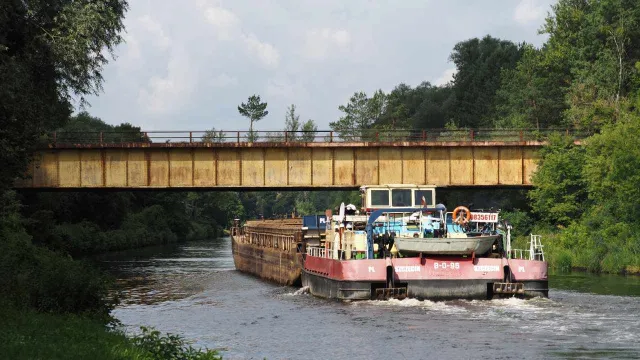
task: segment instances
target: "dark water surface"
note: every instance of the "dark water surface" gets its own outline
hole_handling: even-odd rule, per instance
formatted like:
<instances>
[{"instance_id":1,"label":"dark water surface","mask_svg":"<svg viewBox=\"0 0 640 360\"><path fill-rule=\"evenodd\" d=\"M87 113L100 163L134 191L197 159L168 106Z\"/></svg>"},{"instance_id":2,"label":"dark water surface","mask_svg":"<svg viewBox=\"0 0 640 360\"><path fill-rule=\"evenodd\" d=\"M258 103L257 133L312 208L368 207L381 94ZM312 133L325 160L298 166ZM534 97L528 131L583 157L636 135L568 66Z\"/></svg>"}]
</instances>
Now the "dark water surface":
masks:
<instances>
[{"instance_id":1,"label":"dark water surface","mask_svg":"<svg viewBox=\"0 0 640 360\"><path fill-rule=\"evenodd\" d=\"M124 297L123 303L113 314L134 333L141 325L152 326L161 331L181 334L198 346L221 349L224 359L497 359L595 358L640 359L640 277L598 276L583 274L556 275L551 278L550 299L430 302L409 299L385 301L343 302L315 298L300 289L277 286L235 271L229 238L110 255L101 261L120 279Z\"/></svg>"}]
</instances>

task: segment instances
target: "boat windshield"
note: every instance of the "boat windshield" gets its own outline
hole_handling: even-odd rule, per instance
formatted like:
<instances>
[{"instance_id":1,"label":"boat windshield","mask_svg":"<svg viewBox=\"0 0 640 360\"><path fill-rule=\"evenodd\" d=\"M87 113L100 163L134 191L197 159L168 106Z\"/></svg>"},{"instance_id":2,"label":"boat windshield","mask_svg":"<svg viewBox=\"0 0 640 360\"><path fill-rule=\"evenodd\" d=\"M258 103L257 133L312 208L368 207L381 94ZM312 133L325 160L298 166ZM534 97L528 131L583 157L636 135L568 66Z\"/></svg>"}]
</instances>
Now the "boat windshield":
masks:
<instances>
[{"instance_id":1,"label":"boat windshield","mask_svg":"<svg viewBox=\"0 0 640 360\"><path fill-rule=\"evenodd\" d=\"M368 212L377 209L382 208L431 207L435 205L435 186L409 185L372 185L361 187L362 200L363 208Z\"/></svg>"},{"instance_id":2,"label":"boat windshield","mask_svg":"<svg viewBox=\"0 0 640 360\"><path fill-rule=\"evenodd\" d=\"M386 189L382 190L371 190L371 205L376 206L388 206L389 204L389 191Z\"/></svg>"},{"instance_id":3,"label":"boat windshield","mask_svg":"<svg viewBox=\"0 0 640 360\"><path fill-rule=\"evenodd\" d=\"M392 206L397 207L411 206L412 205L411 200L411 189L392 189Z\"/></svg>"}]
</instances>

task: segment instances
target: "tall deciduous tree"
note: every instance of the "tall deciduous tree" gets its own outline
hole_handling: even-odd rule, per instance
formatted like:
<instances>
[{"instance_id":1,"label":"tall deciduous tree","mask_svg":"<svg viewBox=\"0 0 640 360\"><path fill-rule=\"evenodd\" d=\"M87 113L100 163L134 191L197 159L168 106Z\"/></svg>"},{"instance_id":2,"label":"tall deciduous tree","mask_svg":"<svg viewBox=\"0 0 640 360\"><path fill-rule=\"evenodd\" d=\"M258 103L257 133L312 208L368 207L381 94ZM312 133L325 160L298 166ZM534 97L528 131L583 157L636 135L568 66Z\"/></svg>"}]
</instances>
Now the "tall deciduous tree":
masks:
<instances>
[{"instance_id":1,"label":"tall deciduous tree","mask_svg":"<svg viewBox=\"0 0 640 360\"><path fill-rule=\"evenodd\" d=\"M301 140L304 142L313 142L315 139L318 130L317 126L314 121L314 120L309 119L302 124L301 131Z\"/></svg>"},{"instance_id":2,"label":"tall deciduous tree","mask_svg":"<svg viewBox=\"0 0 640 360\"><path fill-rule=\"evenodd\" d=\"M357 92L352 96L347 104L339 106L339 110L344 114L338 121L330 123L330 127L339 134L340 137L351 140L358 140L366 137L366 130L371 128L374 124L380 120L386 109L386 95L381 90L377 90L371 98L367 97L366 92Z\"/></svg>"},{"instance_id":3,"label":"tall deciduous tree","mask_svg":"<svg viewBox=\"0 0 640 360\"><path fill-rule=\"evenodd\" d=\"M564 73L565 79L567 109L565 113L566 120L574 126L594 131L606 123L616 120L620 114L621 98L627 96L632 90L635 63L640 59L640 3L632 0L611 0L593 1L561 0L552 7L552 13L547 19L542 31L550 37L543 49L545 65L558 69Z\"/></svg>"},{"instance_id":4,"label":"tall deciduous tree","mask_svg":"<svg viewBox=\"0 0 640 360\"><path fill-rule=\"evenodd\" d=\"M261 97L257 95L253 95L248 98L247 103L242 103L238 108L239 113L243 116L249 118L250 122L250 128L249 132L248 139L251 142L255 141L258 138L253 130L253 126L254 122L259 121L270 113L266 110L267 106L266 102L261 102Z\"/></svg>"},{"instance_id":5,"label":"tall deciduous tree","mask_svg":"<svg viewBox=\"0 0 640 360\"><path fill-rule=\"evenodd\" d=\"M83 99L85 95L96 94L100 91L102 82L101 69L108 61L107 57L122 40L120 33L124 28L122 20L128 7L127 0L5 0L0 7L0 124L0 193L10 186L15 178L23 173L30 160L40 136L46 131L62 126L71 113L71 100L73 96Z\"/></svg>"},{"instance_id":6,"label":"tall deciduous tree","mask_svg":"<svg viewBox=\"0 0 640 360\"><path fill-rule=\"evenodd\" d=\"M414 88L402 83L395 87L386 97L386 101L385 110L381 117L375 122L375 127L379 129L403 129L412 128L416 129L425 128L442 128L453 117L452 106L454 98L452 87L448 86L437 87L428 82L424 82Z\"/></svg>"},{"instance_id":7,"label":"tall deciduous tree","mask_svg":"<svg viewBox=\"0 0 640 360\"><path fill-rule=\"evenodd\" d=\"M550 145L541 149L541 160L532 180L536 187L528 193L534 210L544 220L551 224L557 224L566 226L577 220L587 208L587 195L585 181L583 175L583 170L585 159L585 148L572 144L574 140L557 136L551 139Z\"/></svg>"},{"instance_id":8,"label":"tall deciduous tree","mask_svg":"<svg viewBox=\"0 0 640 360\"><path fill-rule=\"evenodd\" d=\"M298 137L298 132L300 129L300 125L299 116L296 112L296 108L295 104L291 104L288 108L285 117L285 136L288 141L296 141Z\"/></svg>"},{"instance_id":9,"label":"tall deciduous tree","mask_svg":"<svg viewBox=\"0 0 640 360\"><path fill-rule=\"evenodd\" d=\"M495 99L496 90L500 87L502 70L514 68L522 55L522 48L514 43L487 36L481 39L475 38L456 44L449 58L455 63L457 71L454 77L453 85L455 96L455 121L458 126L474 127L491 125L494 121Z\"/></svg>"},{"instance_id":10,"label":"tall deciduous tree","mask_svg":"<svg viewBox=\"0 0 640 360\"><path fill-rule=\"evenodd\" d=\"M541 50L536 49L530 45L525 45L523 55L515 69L503 69L501 86L496 94L497 105L496 110L497 119L495 126L503 128L536 128L557 126L562 124L562 111L566 108L562 81L564 77L562 73L557 72L543 65L541 59L543 55Z\"/></svg>"}]
</instances>

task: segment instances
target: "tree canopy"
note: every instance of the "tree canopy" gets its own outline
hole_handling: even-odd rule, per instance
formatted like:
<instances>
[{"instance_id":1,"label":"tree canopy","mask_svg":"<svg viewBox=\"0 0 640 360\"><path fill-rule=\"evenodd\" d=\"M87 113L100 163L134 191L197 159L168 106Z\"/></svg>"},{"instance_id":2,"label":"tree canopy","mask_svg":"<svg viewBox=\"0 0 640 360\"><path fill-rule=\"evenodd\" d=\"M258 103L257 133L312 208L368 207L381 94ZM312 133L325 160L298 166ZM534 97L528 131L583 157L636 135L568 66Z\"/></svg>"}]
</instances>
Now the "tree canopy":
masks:
<instances>
[{"instance_id":1,"label":"tree canopy","mask_svg":"<svg viewBox=\"0 0 640 360\"><path fill-rule=\"evenodd\" d=\"M254 122L259 121L270 113L266 110L267 106L266 102L262 103L259 95L251 95L246 103L242 103L238 106L238 110L241 115L249 118L250 122L250 128L248 136L250 142L255 141L257 137L253 129Z\"/></svg>"},{"instance_id":2,"label":"tree canopy","mask_svg":"<svg viewBox=\"0 0 640 360\"><path fill-rule=\"evenodd\" d=\"M42 0L6 0L0 8L0 124L0 166L3 170L0 176L0 192L12 183L15 177L23 174L35 149L38 139L46 131L62 126L71 114L72 98L99 93L103 79L101 73L103 67L108 61L107 57L122 40L123 20L128 5L126 0L83 0L79 1L61 0L46 1Z\"/></svg>"}]
</instances>

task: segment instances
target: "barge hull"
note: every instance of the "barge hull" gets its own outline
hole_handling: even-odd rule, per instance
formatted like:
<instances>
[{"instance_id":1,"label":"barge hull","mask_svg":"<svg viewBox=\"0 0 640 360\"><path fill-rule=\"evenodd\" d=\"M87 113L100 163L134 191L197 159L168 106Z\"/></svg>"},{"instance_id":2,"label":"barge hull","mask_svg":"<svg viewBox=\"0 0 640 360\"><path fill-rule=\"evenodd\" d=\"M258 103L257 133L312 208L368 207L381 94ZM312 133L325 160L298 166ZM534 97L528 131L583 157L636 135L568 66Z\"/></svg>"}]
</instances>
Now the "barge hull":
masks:
<instances>
[{"instance_id":1,"label":"barge hull","mask_svg":"<svg viewBox=\"0 0 640 360\"><path fill-rule=\"evenodd\" d=\"M296 286L300 286L301 282L301 255L291 251L285 251L275 248L263 247L248 243L241 243L237 241L235 237L232 237L232 252L236 269L242 272L251 274L260 278L274 282L281 285Z\"/></svg>"},{"instance_id":2,"label":"barge hull","mask_svg":"<svg viewBox=\"0 0 640 360\"><path fill-rule=\"evenodd\" d=\"M403 283L396 283L396 286L402 286L407 288L407 295L412 298L420 299L437 300L471 299L484 300L493 298L492 287L494 280L482 279L434 279L432 280L409 280ZM319 297L346 300L367 300L375 298L374 292L376 288L385 288L385 282L360 281L346 281L333 279L303 270L302 279L302 285L308 288L311 294ZM525 292L524 297L530 298L537 297L548 297L548 280L540 281L524 281Z\"/></svg>"}]
</instances>

